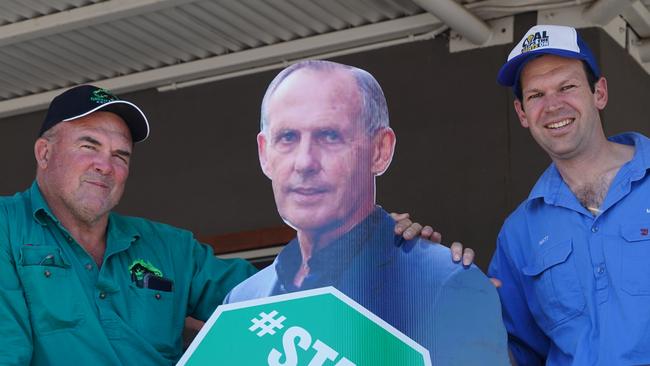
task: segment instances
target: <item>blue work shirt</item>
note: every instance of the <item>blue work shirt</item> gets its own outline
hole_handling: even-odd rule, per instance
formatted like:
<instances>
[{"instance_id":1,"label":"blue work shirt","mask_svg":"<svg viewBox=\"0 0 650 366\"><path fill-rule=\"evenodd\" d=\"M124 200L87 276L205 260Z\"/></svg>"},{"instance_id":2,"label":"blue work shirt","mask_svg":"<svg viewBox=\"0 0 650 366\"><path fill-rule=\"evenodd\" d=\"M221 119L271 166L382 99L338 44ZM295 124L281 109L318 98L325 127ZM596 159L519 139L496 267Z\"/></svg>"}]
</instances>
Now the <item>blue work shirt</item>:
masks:
<instances>
[{"instance_id":1,"label":"blue work shirt","mask_svg":"<svg viewBox=\"0 0 650 366\"><path fill-rule=\"evenodd\" d=\"M610 138L611 141L636 147L633 159L622 166L611 184L597 216L593 215L580 204L553 164L541 176L529 196L506 220L498 237L497 248L488 271L489 275L500 279L504 284L499 290L511 350L520 365L569 365L631 365L650 364L650 181L646 173L650 166L650 140L638 133L627 133Z\"/></svg>"},{"instance_id":2,"label":"blue work shirt","mask_svg":"<svg viewBox=\"0 0 650 366\"><path fill-rule=\"evenodd\" d=\"M452 261L449 249L423 239L405 240L394 233L395 222L383 209L378 208L362 222L327 246L314 252L308 263L310 270L299 288L292 282L302 262L299 243L296 238L286 246L271 265L234 288L225 300L230 303L328 286L333 286L429 350L433 365L508 365L505 327L502 322L497 292L484 274L476 266L466 269Z\"/></svg>"}]
</instances>

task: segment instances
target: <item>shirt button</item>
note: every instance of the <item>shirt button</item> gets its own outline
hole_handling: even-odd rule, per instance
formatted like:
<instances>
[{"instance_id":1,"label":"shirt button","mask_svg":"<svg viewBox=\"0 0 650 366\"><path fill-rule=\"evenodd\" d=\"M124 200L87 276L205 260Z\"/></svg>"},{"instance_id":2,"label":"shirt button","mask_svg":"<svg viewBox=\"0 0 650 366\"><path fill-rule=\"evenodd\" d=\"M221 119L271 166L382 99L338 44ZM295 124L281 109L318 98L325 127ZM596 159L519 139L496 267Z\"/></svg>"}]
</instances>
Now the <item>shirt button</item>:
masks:
<instances>
[{"instance_id":1,"label":"shirt button","mask_svg":"<svg viewBox=\"0 0 650 366\"><path fill-rule=\"evenodd\" d=\"M599 229L598 226L593 226L591 229L592 232L594 233L598 232Z\"/></svg>"},{"instance_id":2,"label":"shirt button","mask_svg":"<svg viewBox=\"0 0 650 366\"><path fill-rule=\"evenodd\" d=\"M92 270L92 264L88 263L85 265L85 267L88 271Z\"/></svg>"},{"instance_id":3,"label":"shirt button","mask_svg":"<svg viewBox=\"0 0 650 366\"><path fill-rule=\"evenodd\" d=\"M605 270L604 266L598 266L597 268L597 272L598 274L602 274L606 271Z\"/></svg>"},{"instance_id":4,"label":"shirt button","mask_svg":"<svg viewBox=\"0 0 650 366\"><path fill-rule=\"evenodd\" d=\"M104 292L100 292L99 297L101 299L105 299L106 297L106 293Z\"/></svg>"},{"instance_id":5,"label":"shirt button","mask_svg":"<svg viewBox=\"0 0 650 366\"><path fill-rule=\"evenodd\" d=\"M44 276L49 278L51 276L51 272L49 270L45 270L44 272Z\"/></svg>"},{"instance_id":6,"label":"shirt button","mask_svg":"<svg viewBox=\"0 0 650 366\"><path fill-rule=\"evenodd\" d=\"M161 300L161 294L160 293L156 293L155 296L155 298L159 300L160 298Z\"/></svg>"}]
</instances>

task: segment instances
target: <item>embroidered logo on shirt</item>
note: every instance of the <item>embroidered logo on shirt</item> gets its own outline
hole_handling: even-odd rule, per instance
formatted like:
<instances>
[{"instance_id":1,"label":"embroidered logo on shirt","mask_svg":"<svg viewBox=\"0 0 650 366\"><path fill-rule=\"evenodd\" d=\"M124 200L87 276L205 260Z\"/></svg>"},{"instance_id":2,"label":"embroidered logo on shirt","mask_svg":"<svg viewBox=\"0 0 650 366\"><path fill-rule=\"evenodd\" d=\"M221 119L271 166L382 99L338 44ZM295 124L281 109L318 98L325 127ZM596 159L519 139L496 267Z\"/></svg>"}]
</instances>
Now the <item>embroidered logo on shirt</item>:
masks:
<instances>
[{"instance_id":1,"label":"embroidered logo on shirt","mask_svg":"<svg viewBox=\"0 0 650 366\"><path fill-rule=\"evenodd\" d=\"M145 273L151 273L158 277L163 277L162 271L161 271L150 263L142 259L137 259L129 266L128 270L131 275L135 277L136 280L143 280Z\"/></svg>"},{"instance_id":2,"label":"embroidered logo on shirt","mask_svg":"<svg viewBox=\"0 0 650 366\"><path fill-rule=\"evenodd\" d=\"M641 228L640 231L641 235L644 236L648 236L649 231L648 228Z\"/></svg>"}]
</instances>

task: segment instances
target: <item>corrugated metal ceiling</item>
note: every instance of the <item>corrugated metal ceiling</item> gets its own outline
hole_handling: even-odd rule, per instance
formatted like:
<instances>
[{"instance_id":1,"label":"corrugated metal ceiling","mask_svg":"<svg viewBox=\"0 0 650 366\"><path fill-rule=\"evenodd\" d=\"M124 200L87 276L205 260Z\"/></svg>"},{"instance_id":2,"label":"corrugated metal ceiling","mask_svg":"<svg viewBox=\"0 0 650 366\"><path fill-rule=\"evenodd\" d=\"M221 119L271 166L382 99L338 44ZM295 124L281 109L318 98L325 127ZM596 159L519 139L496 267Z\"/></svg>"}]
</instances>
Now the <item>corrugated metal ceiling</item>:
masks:
<instances>
[{"instance_id":1,"label":"corrugated metal ceiling","mask_svg":"<svg viewBox=\"0 0 650 366\"><path fill-rule=\"evenodd\" d=\"M410 0L84 0L2 0L0 4L0 104L21 101L38 95L49 101L52 92L77 84L93 82L123 91L166 84L209 75L216 64L222 73L318 53L431 31L445 25ZM543 7L571 5L571 1L533 1L488 0L484 1L459 1L480 18L487 19ZM16 106L6 110L25 111ZM0 110L0 116L10 114ZM643 0L646 8L650 0Z\"/></svg>"}]
</instances>

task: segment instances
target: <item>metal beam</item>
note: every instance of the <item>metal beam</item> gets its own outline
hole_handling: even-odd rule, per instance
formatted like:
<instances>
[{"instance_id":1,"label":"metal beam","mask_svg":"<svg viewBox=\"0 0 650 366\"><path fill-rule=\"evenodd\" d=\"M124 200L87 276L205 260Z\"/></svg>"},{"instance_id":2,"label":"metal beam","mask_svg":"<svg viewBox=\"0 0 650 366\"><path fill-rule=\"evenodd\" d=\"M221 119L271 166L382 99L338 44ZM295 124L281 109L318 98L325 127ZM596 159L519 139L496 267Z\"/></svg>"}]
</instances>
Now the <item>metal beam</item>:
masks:
<instances>
[{"instance_id":1,"label":"metal beam","mask_svg":"<svg viewBox=\"0 0 650 366\"><path fill-rule=\"evenodd\" d=\"M607 25L610 21L620 14L631 4L637 0L598 0L586 9L583 15L588 20L593 23L603 26Z\"/></svg>"},{"instance_id":2,"label":"metal beam","mask_svg":"<svg viewBox=\"0 0 650 366\"><path fill-rule=\"evenodd\" d=\"M428 13L344 30L224 55L113 78L97 81L96 85L109 89L119 94L177 82L234 72L310 56L403 37L431 31L442 25L440 20ZM26 96L0 102L0 118L34 111L46 108L52 98L64 91L64 88L43 93Z\"/></svg>"},{"instance_id":3,"label":"metal beam","mask_svg":"<svg viewBox=\"0 0 650 366\"><path fill-rule=\"evenodd\" d=\"M482 45L488 42L492 36L493 30L482 20L455 1L451 0L412 0L418 5L438 18L463 37L476 45Z\"/></svg>"},{"instance_id":4,"label":"metal beam","mask_svg":"<svg viewBox=\"0 0 650 366\"><path fill-rule=\"evenodd\" d=\"M0 47L19 42L85 27L140 14L151 12L170 7L178 6L195 0L111 0L44 16L10 24L0 27Z\"/></svg>"},{"instance_id":5,"label":"metal beam","mask_svg":"<svg viewBox=\"0 0 650 366\"><path fill-rule=\"evenodd\" d=\"M640 59L642 63L650 63L650 39L647 39L639 42L638 51Z\"/></svg>"},{"instance_id":6,"label":"metal beam","mask_svg":"<svg viewBox=\"0 0 650 366\"><path fill-rule=\"evenodd\" d=\"M650 11L644 4L639 1L637 1L625 9L622 14L626 20L634 30L640 37L646 38L650 37Z\"/></svg>"}]
</instances>

